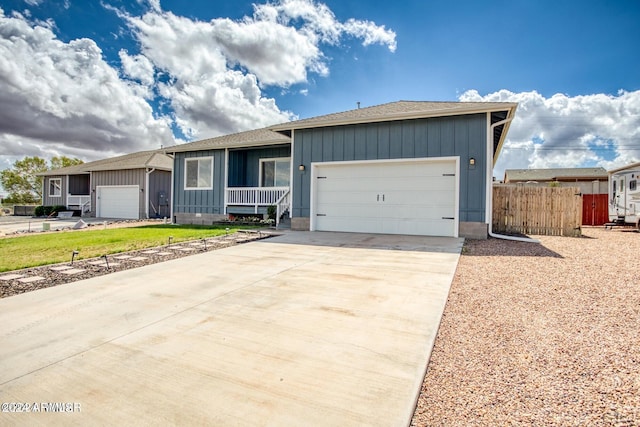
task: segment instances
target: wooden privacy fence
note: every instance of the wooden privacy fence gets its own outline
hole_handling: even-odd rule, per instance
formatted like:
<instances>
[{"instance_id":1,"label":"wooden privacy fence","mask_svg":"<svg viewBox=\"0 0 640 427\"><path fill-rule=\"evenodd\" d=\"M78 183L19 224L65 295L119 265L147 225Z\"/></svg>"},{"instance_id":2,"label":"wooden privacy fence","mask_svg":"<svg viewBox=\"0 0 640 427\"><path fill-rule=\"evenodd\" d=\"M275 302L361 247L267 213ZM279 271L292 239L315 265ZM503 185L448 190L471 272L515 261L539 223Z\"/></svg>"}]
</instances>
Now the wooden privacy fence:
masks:
<instances>
[{"instance_id":1,"label":"wooden privacy fence","mask_svg":"<svg viewBox=\"0 0 640 427\"><path fill-rule=\"evenodd\" d=\"M493 217L492 230L497 233L569 236L576 237L581 236L582 211L582 198L578 187L539 187L516 185L499 185L493 187Z\"/></svg>"}]
</instances>

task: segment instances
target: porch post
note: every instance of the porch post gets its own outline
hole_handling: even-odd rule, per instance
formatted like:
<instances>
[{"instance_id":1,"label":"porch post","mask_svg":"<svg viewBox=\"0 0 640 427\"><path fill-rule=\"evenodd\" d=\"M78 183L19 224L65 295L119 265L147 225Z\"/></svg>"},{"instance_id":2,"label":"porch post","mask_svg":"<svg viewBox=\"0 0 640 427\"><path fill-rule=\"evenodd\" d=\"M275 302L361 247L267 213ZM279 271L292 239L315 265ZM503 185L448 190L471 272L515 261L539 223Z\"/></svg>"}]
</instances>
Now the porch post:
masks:
<instances>
[{"instance_id":1,"label":"porch post","mask_svg":"<svg viewBox=\"0 0 640 427\"><path fill-rule=\"evenodd\" d=\"M290 160L291 163L290 168L289 195L289 210L288 214L289 218L292 218L293 203L294 175L294 145L295 141L294 136L295 131L293 128L291 131Z\"/></svg>"},{"instance_id":2,"label":"porch post","mask_svg":"<svg viewBox=\"0 0 640 427\"><path fill-rule=\"evenodd\" d=\"M224 209L224 215L228 214L227 209L228 211L228 168L229 156L229 152L228 148L225 148L224 171Z\"/></svg>"}]
</instances>

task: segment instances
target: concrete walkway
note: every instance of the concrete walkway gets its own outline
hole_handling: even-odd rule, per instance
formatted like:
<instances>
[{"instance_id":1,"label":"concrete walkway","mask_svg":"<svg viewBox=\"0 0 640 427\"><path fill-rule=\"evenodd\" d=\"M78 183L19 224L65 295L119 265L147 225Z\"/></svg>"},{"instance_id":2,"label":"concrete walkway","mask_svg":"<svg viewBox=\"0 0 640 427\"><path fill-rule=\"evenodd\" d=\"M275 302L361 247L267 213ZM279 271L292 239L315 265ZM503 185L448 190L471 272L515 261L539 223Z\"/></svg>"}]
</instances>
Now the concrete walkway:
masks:
<instances>
[{"instance_id":1,"label":"concrete walkway","mask_svg":"<svg viewBox=\"0 0 640 427\"><path fill-rule=\"evenodd\" d=\"M0 425L227 425L400 426L409 424L462 246L462 239L368 235L362 234L290 232L282 236L11 297L0 300L0 395L2 402L28 403L3 409L41 410L37 413L0 412ZM69 412L59 413L42 411L62 408Z\"/></svg>"}]
</instances>

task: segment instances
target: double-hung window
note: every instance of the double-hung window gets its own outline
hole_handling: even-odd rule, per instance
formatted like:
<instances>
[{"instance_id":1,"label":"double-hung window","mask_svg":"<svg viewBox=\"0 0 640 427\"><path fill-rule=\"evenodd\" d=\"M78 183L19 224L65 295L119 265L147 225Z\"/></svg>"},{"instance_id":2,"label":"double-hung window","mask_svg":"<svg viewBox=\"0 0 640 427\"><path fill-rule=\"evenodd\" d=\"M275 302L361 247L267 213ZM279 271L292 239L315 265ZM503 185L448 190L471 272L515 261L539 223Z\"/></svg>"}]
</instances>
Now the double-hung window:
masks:
<instances>
[{"instance_id":1,"label":"double-hung window","mask_svg":"<svg viewBox=\"0 0 640 427\"><path fill-rule=\"evenodd\" d=\"M61 189L62 179L60 178L52 178L50 179L49 180L49 197L61 197L62 193L61 194Z\"/></svg>"},{"instance_id":2,"label":"double-hung window","mask_svg":"<svg viewBox=\"0 0 640 427\"><path fill-rule=\"evenodd\" d=\"M261 159L260 164L260 185L263 187L288 187L290 183L290 166L291 158L275 158L273 159Z\"/></svg>"},{"instance_id":3,"label":"double-hung window","mask_svg":"<svg viewBox=\"0 0 640 427\"><path fill-rule=\"evenodd\" d=\"M202 158L189 158L185 159L185 190L191 190L197 189L200 190L213 189L213 157L204 157Z\"/></svg>"}]
</instances>

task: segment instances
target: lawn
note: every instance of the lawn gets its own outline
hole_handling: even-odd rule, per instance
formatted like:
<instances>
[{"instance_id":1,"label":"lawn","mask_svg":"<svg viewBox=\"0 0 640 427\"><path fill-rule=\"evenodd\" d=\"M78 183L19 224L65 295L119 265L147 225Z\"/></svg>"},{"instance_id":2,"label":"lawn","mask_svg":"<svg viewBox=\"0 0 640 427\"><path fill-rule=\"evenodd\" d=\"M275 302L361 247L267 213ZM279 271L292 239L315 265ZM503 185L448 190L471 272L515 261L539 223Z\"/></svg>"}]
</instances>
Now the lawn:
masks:
<instances>
[{"instance_id":1,"label":"lawn","mask_svg":"<svg viewBox=\"0 0 640 427\"><path fill-rule=\"evenodd\" d=\"M78 251L75 260L98 257L107 254L111 254L159 246L168 244L170 237L172 243L213 237L235 232L243 227L182 225L174 225L168 224L123 228L51 233L24 236L0 239L0 272L70 261L73 251Z\"/></svg>"}]
</instances>

